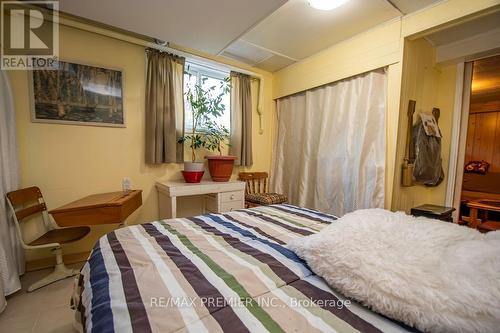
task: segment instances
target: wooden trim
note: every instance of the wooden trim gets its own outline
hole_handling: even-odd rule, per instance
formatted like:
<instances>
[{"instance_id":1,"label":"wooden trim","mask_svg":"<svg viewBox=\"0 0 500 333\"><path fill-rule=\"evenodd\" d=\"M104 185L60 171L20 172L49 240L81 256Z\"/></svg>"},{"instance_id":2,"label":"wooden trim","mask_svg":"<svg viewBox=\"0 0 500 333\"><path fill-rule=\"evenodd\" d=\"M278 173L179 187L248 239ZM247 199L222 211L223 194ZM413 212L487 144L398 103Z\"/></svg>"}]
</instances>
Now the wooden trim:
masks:
<instances>
[{"instance_id":1,"label":"wooden trim","mask_svg":"<svg viewBox=\"0 0 500 333\"><path fill-rule=\"evenodd\" d=\"M26 262L26 272L30 272L44 269L51 268L55 266L56 262L55 256L39 259ZM75 253L71 254L63 255L63 261L66 265L84 262L87 260L90 254L90 250L85 252Z\"/></svg>"},{"instance_id":2,"label":"wooden trim","mask_svg":"<svg viewBox=\"0 0 500 333\"><path fill-rule=\"evenodd\" d=\"M456 149L458 153L456 160L449 159L450 162L456 163L455 185L453 194L447 193L449 195L453 198L453 207L458 209L454 211L453 216L454 221L460 221L460 206L462 191L463 173L464 159L465 161L466 142L468 126L470 99L470 94L472 82L472 78L473 64L469 62L465 64L464 71L462 102L462 106L460 111L461 115L459 134L459 139L457 147L451 147L452 151Z\"/></svg>"},{"instance_id":3,"label":"wooden trim","mask_svg":"<svg viewBox=\"0 0 500 333\"><path fill-rule=\"evenodd\" d=\"M455 98L453 111L451 143L449 161L447 184L445 202L445 206L457 208L453 206L456 186L455 184L457 179L458 158L460 153L460 135L463 113L462 106L463 108L464 86L464 81L466 77L465 68L465 63L463 62L457 64L455 92Z\"/></svg>"}]
</instances>

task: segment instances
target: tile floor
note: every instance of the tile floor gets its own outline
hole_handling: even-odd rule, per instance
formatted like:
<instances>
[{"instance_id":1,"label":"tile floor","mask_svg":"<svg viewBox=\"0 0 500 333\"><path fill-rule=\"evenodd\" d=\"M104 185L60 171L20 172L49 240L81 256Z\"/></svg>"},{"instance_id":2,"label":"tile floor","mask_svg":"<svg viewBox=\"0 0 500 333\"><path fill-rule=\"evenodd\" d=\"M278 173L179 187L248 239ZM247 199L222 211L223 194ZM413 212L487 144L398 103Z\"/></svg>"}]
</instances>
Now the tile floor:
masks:
<instances>
[{"instance_id":1,"label":"tile floor","mask_svg":"<svg viewBox=\"0 0 500 333\"><path fill-rule=\"evenodd\" d=\"M21 279L22 283L22 289L7 298L7 307L4 312L0 315L0 332L11 333L22 333L26 332L47 333L74 333L78 332L73 328L73 320L74 312L70 309L69 304L73 286L73 278L68 278L39 289L30 293L26 292L27 287L31 284L51 272L51 269L26 273ZM82 264L68 265L73 268L80 268Z\"/></svg>"}]
</instances>

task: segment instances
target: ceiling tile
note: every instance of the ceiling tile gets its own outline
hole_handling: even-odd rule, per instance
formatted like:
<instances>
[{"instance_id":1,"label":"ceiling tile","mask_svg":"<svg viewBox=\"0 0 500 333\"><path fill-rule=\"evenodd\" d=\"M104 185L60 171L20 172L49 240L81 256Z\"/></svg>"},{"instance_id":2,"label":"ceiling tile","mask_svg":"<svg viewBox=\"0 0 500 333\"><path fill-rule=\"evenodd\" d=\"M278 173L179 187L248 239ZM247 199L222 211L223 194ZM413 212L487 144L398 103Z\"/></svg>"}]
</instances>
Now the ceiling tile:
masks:
<instances>
[{"instance_id":1,"label":"ceiling tile","mask_svg":"<svg viewBox=\"0 0 500 333\"><path fill-rule=\"evenodd\" d=\"M295 59L302 59L318 52L338 42L349 38L361 32L400 15L400 12L385 0L351 0L343 5L331 11L318 10L310 7L307 0L289 0L288 2L244 35L242 39L276 52Z\"/></svg>"},{"instance_id":2,"label":"ceiling tile","mask_svg":"<svg viewBox=\"0 0 500 333\"><path fill-rule=\"evenodd\" d=\"M292 64L296 62L295 61L278 55L275 55L263 61L256 65L256 67L257 67L270 72L274 72Z\"/></svg>"},{"instance_id":3,"label":"ceiling tile","mask_svg":"<svg viewBox=\"0 0 500 333\"><path fill-rule=\"evenodd\" d=\"M407 14L418 10L426 7L430 5L442 1L440 0L390 0L402 13Z\"/></svg>"},{"instance_id":4,"label":"ceiling tile","mask_svg":"<svg viewBox=\"0 0 500 333\"><path fill-rule=\"evenodd\" d=\"M274 54L266 50L244 41L240 39L231 44L228 48L225 49L221 55L238 60L253 66L254 65L265 60Z\"/></svg>"},{"instance_id":5,"label":"ceiling tile","mask_svg":"<svg viewBox=\"0 0 500 333\"><path fill-rule=\"evenodd\" d=\"M246 31L281 6L286 0L189 0L176 1L172 0L150 0L146 1L128 0L60 0L60 11L113 26L129 31L213 54L217 54Z\"/></svg>"}]
</instances>

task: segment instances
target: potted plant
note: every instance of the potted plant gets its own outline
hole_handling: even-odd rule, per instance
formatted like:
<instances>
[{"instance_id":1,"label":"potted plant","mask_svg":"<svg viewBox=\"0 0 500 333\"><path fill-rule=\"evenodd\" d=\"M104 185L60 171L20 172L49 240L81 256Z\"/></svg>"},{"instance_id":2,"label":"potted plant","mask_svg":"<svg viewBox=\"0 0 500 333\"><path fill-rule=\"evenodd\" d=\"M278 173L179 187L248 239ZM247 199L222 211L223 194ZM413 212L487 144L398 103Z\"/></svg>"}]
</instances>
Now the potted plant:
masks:
<instances>
[{"instance_id":1,"label":"potted plant","mask_svg":"<svg viewBox=\"0 0 500 333\"><path fill-rule=\"evenodd\" d=\"M212 151L218 151L219 155L209 155L205 157L208 161L209 170L212 180L216 181L225 182L230 179L236 157L234 156L228 156L222 155L222 148L229 141L229 131L226 127L219 125L212 121L207 124L207 129L205 141L205 148Z\"/></svg>"},{"instance_id":2,"label":"potted plant","mask_svg":"<svg viewBox=\"0 0 500 333\"><path fill-rule=\"evenodd\" d=\"M212 119L219 117L224 113L225 107L223 103L223 96L229 92L228 78L223 81L220 92L214 96L215 86L205 88L199 84L189 87L186 93L186 98L192 110L192 124L190 133L179 138L178 142L183 143L188 142L191 150L191 161L184 162L184 169L182 172L186 182L200 182L204 173L203 168L203 162L196 162L196 149L205 148L207 145L207 132L214 123ZM207 80L204 78L202 84Z\"/></svg>"}]
</instances>

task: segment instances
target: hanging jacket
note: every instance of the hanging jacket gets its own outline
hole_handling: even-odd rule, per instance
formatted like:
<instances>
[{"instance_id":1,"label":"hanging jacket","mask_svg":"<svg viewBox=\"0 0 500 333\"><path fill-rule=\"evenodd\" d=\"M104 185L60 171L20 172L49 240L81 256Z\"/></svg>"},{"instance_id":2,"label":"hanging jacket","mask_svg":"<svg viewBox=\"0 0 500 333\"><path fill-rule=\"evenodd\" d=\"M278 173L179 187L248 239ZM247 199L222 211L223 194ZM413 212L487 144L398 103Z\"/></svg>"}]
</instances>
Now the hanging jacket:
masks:
<instances>
[{"instance_id":1,"label":"hanging jacket","mask_svg":"<svg viewBox=\"0 0 500 333\"><path fill-rule=\"evenodd\" d=\"M415 165L413 175L416 182L428 186L438 186L444 178L444 172L442 167L441 148L441 138L427 135L425 131L424 126L420 118L419 118L417 122L413 127L413 139L415 159Z\"/></svg>"}]
</instances>

